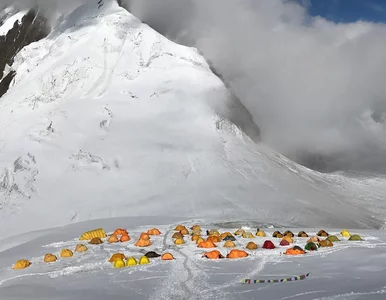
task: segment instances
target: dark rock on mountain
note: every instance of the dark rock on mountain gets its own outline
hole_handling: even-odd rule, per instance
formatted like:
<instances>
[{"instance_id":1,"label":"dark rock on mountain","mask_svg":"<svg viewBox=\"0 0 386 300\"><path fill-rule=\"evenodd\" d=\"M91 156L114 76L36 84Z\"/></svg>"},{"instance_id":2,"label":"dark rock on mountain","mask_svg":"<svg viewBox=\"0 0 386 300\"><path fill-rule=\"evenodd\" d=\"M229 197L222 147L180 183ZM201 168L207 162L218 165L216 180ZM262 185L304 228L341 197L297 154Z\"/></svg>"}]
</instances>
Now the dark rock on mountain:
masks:
<instances>
[{"instance_id":1,"label":"dark rock on mountain","mask_svg":"<svg viewBox=\"0 0 386 300\"><path fill-rule=\"evenodd\" d=\"M4 74L4 72L6 65L12 66L15 56L22 48L47 36L50 30L47 19L39 14L36 10L32 9L22 18L20 22L16 21L12 29L11 28L5 36L0 36L0 54L1 52L0 61L0 97L6 93L12 80L16 74L17 70L12 71L8 74Z\"/></svg>"}]
</instances>

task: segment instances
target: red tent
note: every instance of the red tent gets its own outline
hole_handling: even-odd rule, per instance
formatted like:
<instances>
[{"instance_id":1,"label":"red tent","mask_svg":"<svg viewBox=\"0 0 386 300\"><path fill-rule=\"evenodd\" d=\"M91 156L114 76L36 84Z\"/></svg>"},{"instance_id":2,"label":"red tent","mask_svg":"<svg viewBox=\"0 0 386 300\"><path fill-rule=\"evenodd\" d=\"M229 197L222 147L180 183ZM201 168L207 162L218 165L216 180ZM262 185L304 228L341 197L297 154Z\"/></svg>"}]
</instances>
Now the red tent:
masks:
<instances>
[{"instance_id":1,"label":"red tent","mask_svg":"<svg viewBox=\"0 0 386 300\"><path fill-rule=\"evenodd\" d=\"M268 240L266 240L263 245L263 248L266 249L272 249L276 248L274 244L273 245L272 241Z\"/></svg>"}]
</instances>

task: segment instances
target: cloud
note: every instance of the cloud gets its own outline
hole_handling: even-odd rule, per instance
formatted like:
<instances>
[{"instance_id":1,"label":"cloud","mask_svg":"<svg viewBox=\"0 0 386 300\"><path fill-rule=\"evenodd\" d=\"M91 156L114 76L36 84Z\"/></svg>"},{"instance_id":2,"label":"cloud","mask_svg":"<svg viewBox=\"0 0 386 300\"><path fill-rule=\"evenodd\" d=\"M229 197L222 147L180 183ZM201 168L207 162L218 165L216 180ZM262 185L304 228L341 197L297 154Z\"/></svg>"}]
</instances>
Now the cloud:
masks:
<instances>
[{"instance_id":1,"label":"cloud","mask_svg":"<svg viewBox=\"0 0 386 300\"><path fill-rule=\"evenodd\" d=\"M320 155L335 168L371 171L386 170L386 86L383 81L386 76L386 41L382 38L386 33L386 25L361 22L346 24L337 24L319 17L312 18L304 7L293 1L267 0L170 0L166 1L150 0L129 0L128 6L132 13L162 33L179 42L197 47L231 85L232 89L250 111L262 130L263 140L292 158L299 160L307 153Z\"/></svg>"},{"instance_id":2,"label":"cloud","mask_svg":"<svg viewBox=\"0 0 386 300\"><path fill-rule=\"evenodd\" d=\"M307 13L307 8L292 0L123 0L132 13L164 35L177 42L198 48L230 85L233 91L248 109L261 129L263 140L281 152L292 158L305 163L322 157L322 162L329 163L331 168L386 172L386 85L383 80L386 76L386 41L382 38L386 33L386 25L362 22L337 24L318 17L313 18ZM80 1L66 1L36 0L41 4L64 9L70 4L75 5Z\"/></svg>"}]
</instances>

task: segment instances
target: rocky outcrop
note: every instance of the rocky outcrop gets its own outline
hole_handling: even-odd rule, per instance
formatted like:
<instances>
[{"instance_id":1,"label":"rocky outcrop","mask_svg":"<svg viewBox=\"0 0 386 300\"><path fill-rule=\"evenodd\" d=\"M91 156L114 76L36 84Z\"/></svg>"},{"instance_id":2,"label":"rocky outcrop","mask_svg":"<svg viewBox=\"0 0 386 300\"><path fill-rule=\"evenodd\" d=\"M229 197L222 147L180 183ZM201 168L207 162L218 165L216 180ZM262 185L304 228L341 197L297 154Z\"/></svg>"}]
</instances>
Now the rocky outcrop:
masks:
<instances>
[{"instance_id":1,"label":"rocky outcrop","mask_svg":"<svg viewBox=\"0 0 386 300\"><path fill-rule=\"evenodd\" d=\"M9 30L5 36L0 36L0 54L1 52L0 61L0 97L6 93L13 78L16 74L17 70L14 70L7 74L3 74L7 65L12 67L13 62L16 55L22 48L47 36L49 32L49 29L47 19L42 16L35 10L31 9L22 19L19 23L19 21L15 21L13 28Z\"/></svg>"}]
</instances>

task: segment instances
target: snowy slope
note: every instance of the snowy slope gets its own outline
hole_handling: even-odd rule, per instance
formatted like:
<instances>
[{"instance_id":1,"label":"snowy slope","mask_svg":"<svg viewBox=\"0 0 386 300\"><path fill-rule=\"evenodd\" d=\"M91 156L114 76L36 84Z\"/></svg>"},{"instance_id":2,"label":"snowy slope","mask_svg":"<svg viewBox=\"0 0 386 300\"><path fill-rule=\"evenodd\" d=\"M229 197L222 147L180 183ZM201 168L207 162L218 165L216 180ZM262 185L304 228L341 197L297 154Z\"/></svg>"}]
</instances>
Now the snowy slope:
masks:
<instances>
[{"instance_id":1,"label":"snowy slope","mask_svg":"<svg viewBox=\"0 0 386 300\"><path fill-rule=\"evenodd\" d=\"M172 43L122 9L113 1L104 0L102 8L93 3L80 7L67 17L48 37L23 49L16 57L14 66L18 71L11 88L0 102L0 238L34 230L60 226L91 219L132 216L174 216L190 218L207 218L223 220L248 220L264 224L282 224L288 226L320 226L331 227L376 228L383 226L384 210L374 212L367 208L368 201L374 201L381 209L385 206L369 186L340 177L319 174L302 167L264 147L256 144L226 118L232 119L242 110L236 106L220 79L213 75L204 59L195 50ZM246 120L242 127L254 128L252 122ZM354 185L358 192L354 195L348 192Z\"/></svg>"},{"instance_id":2,"label":"snowy slope","mask_svg":"<svg viewBox=\"0 0 386 300\"><path fill-rule=\"evenodd\" d=\"M330 230L329 234L336 234L341 241L335 242L333 247L320 248L316 251L299 256L292 256L283 255L286 249L295 245L303 247L308 238L294 238L294 243L290 246L278 246L280 239L272 238L272 233L277 229L283 232L288 228L266 228L267 237L256 237L252 239L236 237L236 249L244 249L248 242L253 241L259 245L258 250L246 250L249 256L241 259L233 259L210 260L201 257L205 252L213 250L200 248L186 236L184 245L174 245L172 236L179 220L173 217L161 218L142 218L138 217L101 220L75 224L63 228L34 232L2 241L1 248L10 248L0 253L0 291L1 299L50 299L54 300L75 299L93 300L112 299L201 299L264 299L268 300L287 299L309 300L323 299L362 300L367 299L378 300L385 299L386 289L384 280L386 235L384 231L355 231L350 233L360 234L364 241L350 241L339 235L340 229ZM73 249L79 242L79 237L84 231L102 226L109 234L117 228L127 228L132 240L125 243L94 245L87 245L90 251L83 253L75 253L73 258L59 258L59 252L65 248ZM127 257L134 256L137 260L148 251L160 253L171 252L176 259L172 261L163 261L159 258L150 258L150 264L116 269L108 261L115 252L123 253ZM154 227L158 227L163 235L151 237L152 246L145 248L133 246L140 233ZM279 283L241 284L243 278L263 280L285 278L306 274L311 273L305 280ZM203 221L199 222L182 222L188 228L197 223L202 226L202 230L211 229L234 232L238 227L221 225ZM33 263L29 268L22 270L13 270L12 266L18 259L29 259ZM58 260L53 263L44 263L43 258L46 253L57 254ZM261 248L264 240L271 240L278 248L270 250ZM224 248L222 242L215 247L225 256L232 248ZM309 235L315 234L320 228L306 229ZM294 234L305 228L294 228ZM254 234L256 228L251 228Z\"/></svg>"}]
</instances>

